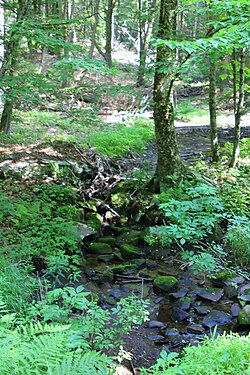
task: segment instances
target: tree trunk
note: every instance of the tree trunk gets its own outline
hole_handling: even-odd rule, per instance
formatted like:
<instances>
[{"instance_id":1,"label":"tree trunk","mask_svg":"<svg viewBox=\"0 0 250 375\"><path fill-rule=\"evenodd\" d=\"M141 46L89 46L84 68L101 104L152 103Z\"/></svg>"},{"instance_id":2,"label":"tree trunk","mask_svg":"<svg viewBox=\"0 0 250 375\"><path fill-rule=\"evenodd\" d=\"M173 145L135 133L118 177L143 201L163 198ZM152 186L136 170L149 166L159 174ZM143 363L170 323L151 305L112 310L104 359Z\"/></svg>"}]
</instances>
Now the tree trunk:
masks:
<instances>
[{"instance_id":1,"label":"tree trunk","mask_svg":"<svg viewBox=\"0 0 250 375\"><path fill-rule=\"evenodd\" d=\"M106 34L105 53L105 59L109 68L113 67L112 66L112 56L113 36L113 12L115 4L115 1L113 0L108 0L108 4L106 12Z\"/></svg>"},{"instance_id":2,"label":"tree trunk","mask_svg":"<svg viewBox=\"0 0 250 375\"><path fill-rule=\"evenodd\" d=\"M230 163L230 167L235 167L237 163L240 153L240 135L241 131L240 124L242 114L242 110L244 105L244 76L245 54L245 50L241 48L239 56L239 76L238 97L238 101L237 103L236 94L237 90L236 89L236 80L237 76L236 67L236 54L234 50L233 65L233 72L234 70L233 76L234 84L233 82L234 88L234 105L235 109L234 116L235 120L234 137L234 145L232 157Z\"/></svg>"},{"instance_id":3,"label":"tree trunk","mask_svg":"<svg viewBox=\"0 0 250 375\"><path fill-rule=\"evenodd\" d=\"M0 72L4 62L4 5L2 4L0 4ZM0 108L2 104L2 90L0 90Z\"/></svg>"},{"instance_id":4,"label":"tree trunk","mask_svg":"<svg viewBox=\"0 0 250 375\"><path fill-rule=\"evenodd\" d=\"M154 90L153 94L154 106L154 118L158 156L155 176L155 180L158 180L158 187L161 191L169 181L168 177L171 176L180 174L182 170L182 165L176 139L176 134L174 124L174 109L171 99L173 83L175 79L175 75L171 73L171 62L167 63L172 57L172 51L167 47L163 45L157 47L156 66L154 80ZM177 4L177 0L161 0L158 38L163 39L167 39L175 32L176 22L173 12L176 8ZM166 64L169 64L168 70Z\"/></svg>"},{"instance_id":5,"label":"tree trunk","mask_svg":"<svg viewBox=\"0 0 250 375\"><path fill-rule=\"evenodd\" d=\"M100 0L96 0L94 8L94 22L92 26L91 37L91 43L89 52L89 56L92 60L93 56L94 50L96 42L96 33L98 25L99 19L99 10Z\"/></svg>"},{"instance_id":6,"label":"tree trunk","mask_svg":"<svg viewBox=\"0 0 250 375\"><path fill-rule=\"evenodd\" d=\"M211 146L212 158L212 162L218 162L219 158L218 146L217 122L216 109L216 78L215 61L213 61L211 57L210 59L209 66L209 102L210 124L210 136Z\"/></svg>"},{"instance_id":7,"label":"tree trunk","mask_svg":"<svg viewBox=\"0 0 250 375\"><path fill-rule=\"evenodd\" d=\"M6 99L5 101L3 110L0 123L0 132L2 132L6 134L9 134L10 132L10 127L13 110L13 101L10 99Z\"/></svg>"}]
</instances>

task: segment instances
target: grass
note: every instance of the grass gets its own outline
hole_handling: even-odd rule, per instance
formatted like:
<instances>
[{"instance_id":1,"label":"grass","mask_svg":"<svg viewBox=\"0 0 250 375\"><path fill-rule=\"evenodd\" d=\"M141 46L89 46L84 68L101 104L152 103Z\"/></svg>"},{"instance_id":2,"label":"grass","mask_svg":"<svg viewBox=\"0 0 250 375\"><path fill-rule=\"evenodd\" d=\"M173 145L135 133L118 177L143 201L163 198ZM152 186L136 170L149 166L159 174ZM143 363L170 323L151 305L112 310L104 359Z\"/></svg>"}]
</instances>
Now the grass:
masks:
<instances>
[{"instance_id":1,"label":"grass","mask_svg":"<svg viewBox=\"0 0 250 375\"><path fill-rule=\"evenodd\" d=\"M109 124L102 122L100 118L91 109L73 111L69 114L61 114L53 112L35 111L23 112L19 111L15 113L15 121L12 126L12 132L10 136L0 135L0 142L10 144L20 144L27 145L43 141L51 141L58 140L68 142L74 142L86 147L91 146L95 147L100 152L111 157L120 157L129 152L142 151L148 142L154 139L154 128L150 120L141 118L133 120L129 120L122 124Z\"/></svg>"},{"instance_id":2,"label":"grass","mask_svg":"<svg viewBox=\"0 0 250 375\"><path fill-rule=\"evenodd\" d=\"M164 375L224 375L228 374L237 375L250 375L250 335L244 337L234 334L224 335L211 339L205 338L203 345L188 347L184 349L184 354L180 359L173 358L173 352L168 356L163 355L164 359L160 359L157 365L150 370L146 370L143 374Z\"/></svg>"},{"instance_id":3,"label":"grass","mask_svg":"<svg viewBox=\"0 0 250 375\"><path fill-rule=\"evenodd\" d=\"M196 103L188 99L189 100L184 100L178 103L176 107L176 119L182 121L187 122L191 122L197 124L204 125L208 125L210 121L208 105L206 103L200 104L202 103ZM232 121L229 116L222 112L217 112L217 121L218 125L222 126L226 126L232 124Z\"/></svg>"}]
</instances>

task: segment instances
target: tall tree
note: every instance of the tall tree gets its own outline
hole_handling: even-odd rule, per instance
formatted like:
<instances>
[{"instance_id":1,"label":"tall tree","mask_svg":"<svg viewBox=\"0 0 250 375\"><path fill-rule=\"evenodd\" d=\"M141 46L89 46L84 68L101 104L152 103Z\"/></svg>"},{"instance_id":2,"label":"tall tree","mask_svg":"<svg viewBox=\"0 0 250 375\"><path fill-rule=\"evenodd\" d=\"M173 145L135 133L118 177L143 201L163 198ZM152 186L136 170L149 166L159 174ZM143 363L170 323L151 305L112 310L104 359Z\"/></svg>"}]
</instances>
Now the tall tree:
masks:
<instances>
[{"instance_id":1,"label":"tall tree","mask_svg":"<svg viewBox=\"0 0 250 375\"><path fill-rule=\"evenodd\" d=\"M153 99L154 103L154 118L158 157L155 178L156 183L159 190L163 189L168 180L168 175L179 175L182 169L182 165L177 144L174 122L174 112L172 100L172 90L174 82L177 76L175 71L170 68L174 62L175 56L170 48L164 43L160 42L157 47L154 81ZM175 11L177 7L177 0L161 0L158 31L158 37L160 40L169 39L176 33L176 15Z\"/></svg>"}]
</instances>

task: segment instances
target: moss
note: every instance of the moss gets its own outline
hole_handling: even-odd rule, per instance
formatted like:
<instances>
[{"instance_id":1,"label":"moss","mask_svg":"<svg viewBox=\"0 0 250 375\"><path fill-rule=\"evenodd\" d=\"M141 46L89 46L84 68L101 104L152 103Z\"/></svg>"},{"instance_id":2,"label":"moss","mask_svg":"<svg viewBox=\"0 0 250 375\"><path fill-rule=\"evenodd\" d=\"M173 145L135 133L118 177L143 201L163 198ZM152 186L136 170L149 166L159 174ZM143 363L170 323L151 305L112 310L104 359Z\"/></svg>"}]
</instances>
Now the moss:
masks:
<instances>
[{"instance_id":1,"label":"moss","mask_svg":"<svg viewBox=\"0 0 250 375\"><path fill-rule=\"evenodd\" d=\"M105 243L102 243L94 242L90 244L89 249L90 252L96 254L110 254L112 253L112 249L109 244Z\"/></svg>"},{"instance_id":2,"label":"moss","mask_svg":"<svg viewBox=\"0 0 250 375\"><path fill-rule=\"evenodd\" d=\"M100 277L98 281L98 283L111 282L113 281L114 275L112 271L113 270L106 270Z\"/></svg>"},{"instance_id":3,"label":"moss","mask_svg":"<svg viewBox=\"0 0 250 375\"><path fill-rule=\"evenodd\" d=\"M114 274L122 274L126 272L126 271L135 270L137 269L137 265L133 263L132 264L122 265L120 265L112 267L112 270Z\"/></svg>"},{"instance_id":4,"label":"moss","mask_svg":"<svg viewBox=\"0 0 250 375\"><path fill-rule=\"evenodd\" d=\"M173 276L159 276L154 279L154 281L153 286L156 291L168 292L172 290L176 285L178 282L178 280Z\"/></svg>"},{"instance_id":5,"label":"moss","mask_svg":"<svg viewBox=\"0 0 250 375\"><path fill-rule=\"evenodd\" d=\"M240 325L250 325L250 305L247 305L239 312L238 319Z\"/></svg>"},{"instance_id":6,"label":"moss","mask_svg":"<svg viewBox=\"0 0 250 375\"><path fill-rule=\"evenodd\" d=\"M125 233L123 234L118 237L117 236L116 242L117 246L122 246L120 245L128 244L136 246L143 240L143 233L140 231L131 231L127 233Z\"/></svg>"},{"instance_id":7,"label":"moss","mask_svg":"<svg viewBox=\"0 0 250 375\"><path fill-rule=\"evenodd\" d=\"M117 240L113 237L109 236L105 237L102 237L97 240L98 243L106 243L110 245L110 246L114 246L116 241Z\"/></svg>"},{"instance_id":8,"label":"moss","mask_svg":"<svg viewBox=\"0 0 250 375\"><path fill-rule=\"evenodd\" d=\"M143 255L143 251L139 248L133 245L127 244L123 244L125 245L121 245L121 253L123 257L124 258L126 259L137 258L141 257Z\"/></svg>"}]
</instances>

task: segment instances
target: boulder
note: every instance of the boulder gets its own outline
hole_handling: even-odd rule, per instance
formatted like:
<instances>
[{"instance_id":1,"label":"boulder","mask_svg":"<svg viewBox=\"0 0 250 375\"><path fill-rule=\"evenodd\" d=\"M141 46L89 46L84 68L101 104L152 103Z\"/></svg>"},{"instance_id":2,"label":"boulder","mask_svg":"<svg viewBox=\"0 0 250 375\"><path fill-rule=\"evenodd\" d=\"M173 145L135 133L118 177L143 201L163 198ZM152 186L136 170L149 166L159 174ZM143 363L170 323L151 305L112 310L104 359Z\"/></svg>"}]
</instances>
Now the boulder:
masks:
<instances>
[{"instance_id":1,"label":"boulder","mask_svg":"<svg viewBox=\"0 0 250 375\"><path fill-rule=\"evenodd\" d=\"M112 254L112 249L109 244L103 243L94 242L90 244L89 248L89 252L93 254Z\"/></svg>"},{"instance_id":2,"label":"boulder","mask_svg":"<svg viewBox=\"0 0 250 375\"><path fill-rule=\"evenodd\" d=\"M178 281L174 276L158 276L154 279L153 286L155 291L158 292L169 292L173 290L176 285L177 285Z\"/></svg>"}]
</instances>

